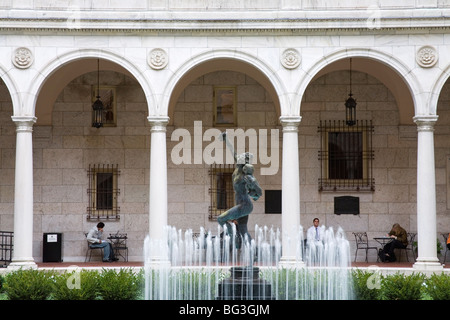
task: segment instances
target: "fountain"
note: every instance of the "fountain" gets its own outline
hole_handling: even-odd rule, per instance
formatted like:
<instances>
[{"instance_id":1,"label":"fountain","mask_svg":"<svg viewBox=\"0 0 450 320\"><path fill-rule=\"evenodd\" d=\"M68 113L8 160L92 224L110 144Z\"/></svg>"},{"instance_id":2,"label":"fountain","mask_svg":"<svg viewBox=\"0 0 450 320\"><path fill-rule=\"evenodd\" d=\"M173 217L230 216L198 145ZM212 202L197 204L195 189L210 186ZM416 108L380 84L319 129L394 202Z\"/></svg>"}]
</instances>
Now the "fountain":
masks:
<instances>
[{"instance_id":1,"label":"fountain","mask_svg":"<svg viewBox=\"0 0 450 320\"><path fill-rule=\"evenodd\" d=\"M217 217L218 227L216 235L201 228L199 234L194 237L192 230L186 230L183 237L182 231L167 226L166 239L154 241L147 237L144 247L145 253L145 298L155 300L210 300L214 299L221 300L324 299L351 299L351 294L348 267L350 263L348 242L345 237L341 228L335 233L332 228L324 229L321 234L325 235L323 242L308 238L306 247L303 240L303 228L299 227L299 233L292 238L297 247L297 260L291 268L280 267L281 249L280 231L272 228L255 226L255 239L251 239L247 229L248 217L253 209L252 200L257 201L262 194L262 190L253 175L252 154L247 152L237 155L225 132L218 137L227 144L233 155L236 167L232 175L232 181L235 192L235 205ZM159 263L154 263L155 257L159 259Z\"/></svg>"},{"instance_id":2,"label":"fountain","mask_svg":"<svg viewBox=\"0 0 450 320\"><path fill-rule=\"evenodd\" d=\"M236 229L232 227L232 235L219 226L216 233L202 229L196 235L190 229L183 232L172 227L166 227L166 239L162 241L153 241L147 237L144 244L145 264L145 298L151 300L263 300L267 299L282 300L300 299L305 300L352 300L349 243L345 238L344 231L340 228L335 232L332 227L323 229L324 241L308 241L306 247L303 238L303 228L299 228L297 264L288 267L280 266L281 250L281 231L255 225L255 238L249 241L246 236L240 247L236 243ZM151 259L155 254L165 257L168 263L155 263Z\"/></svg>"}]
</instances>

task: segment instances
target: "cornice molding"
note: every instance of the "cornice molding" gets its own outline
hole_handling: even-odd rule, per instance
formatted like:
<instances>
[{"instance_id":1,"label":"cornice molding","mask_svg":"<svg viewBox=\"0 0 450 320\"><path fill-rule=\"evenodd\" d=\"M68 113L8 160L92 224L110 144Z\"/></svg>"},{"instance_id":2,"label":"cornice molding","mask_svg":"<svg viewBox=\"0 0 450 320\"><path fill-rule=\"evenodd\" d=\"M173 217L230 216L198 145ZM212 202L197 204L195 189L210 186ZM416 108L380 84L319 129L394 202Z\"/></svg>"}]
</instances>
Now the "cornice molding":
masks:
<instances>
[{"instance_id":1,"label":"cornice molding","mask_svg":"<svg viewBox=\"0 0 450 320\"><path fill-rule=\"evenodd\" d=\"M329 31L350 32L384 33L394 30L439 30L446 31L450 30L449 17L438 16L440 17L418 17L380 18L379 28L368 28L367 18L315 18L311 19L305 18L285 19L281 18L267 19L205 19L201 20L179 19L80 19L75 29L66 18L0 18L0 32L29 32L52 33L56 32L69 33L135 33L179 33L183 34L190 33L253 33L257 32L270 33L309 33Z\"/></svg>"}]
</instances>

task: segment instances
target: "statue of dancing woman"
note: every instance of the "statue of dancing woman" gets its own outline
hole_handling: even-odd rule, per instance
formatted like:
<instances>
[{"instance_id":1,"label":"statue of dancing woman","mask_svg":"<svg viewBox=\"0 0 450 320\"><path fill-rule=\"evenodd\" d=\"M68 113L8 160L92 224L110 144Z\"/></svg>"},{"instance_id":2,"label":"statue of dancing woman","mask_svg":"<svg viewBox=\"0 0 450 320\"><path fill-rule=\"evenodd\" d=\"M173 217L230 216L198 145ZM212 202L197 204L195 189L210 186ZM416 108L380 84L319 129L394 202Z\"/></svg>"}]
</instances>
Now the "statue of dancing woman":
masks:
<instances>
[{"instance_id":1,"label":"statue of dancing woman","mask_svg":"<svg viewBox=\"0 0 450 320\"><path fill-rule=\"evenodd\" d=\"M235 223L238 232L242 239L247 235L249 242L252 238L248 232L247 225L249 215L253 209L252 199L256 202L262 194L262 190L253 174L254 168L251 162L252 158L252 154L248 152L238 155L228 140L225 132L223 132L221 136L225 141L227 145L233 153L234 158L236 163L236 167L232 175L233 188L235 192L235 201L236 205L223 213L218 218L218 222L222 227L226 224L229 234L232 234L232 227L229 223Z\"/></svg>"}]
</instances>

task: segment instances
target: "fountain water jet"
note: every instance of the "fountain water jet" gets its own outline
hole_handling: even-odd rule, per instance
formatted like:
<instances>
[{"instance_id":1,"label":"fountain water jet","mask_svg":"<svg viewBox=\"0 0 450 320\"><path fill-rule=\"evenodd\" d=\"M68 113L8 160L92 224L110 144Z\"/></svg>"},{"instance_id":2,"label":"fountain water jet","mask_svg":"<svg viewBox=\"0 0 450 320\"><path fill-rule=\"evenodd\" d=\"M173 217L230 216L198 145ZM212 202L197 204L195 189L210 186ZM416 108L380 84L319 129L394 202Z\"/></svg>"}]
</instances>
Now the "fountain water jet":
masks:
<instances>
[{"instance_id":1,"label":"fountain water jet","mask_svg":"<svg viewBox=\"0 0 450 320\"><path fill-rule=\"evenodd\" d=\"M303 228L299 228L299 234L297 256L298 264L288 268L280 266L281 250L281 234L279 230L255 225L255 239L249 240L246 236L238 250L235 227L230 235L219 226L216 233L202 229L196 235L190 229L183 232L170 226L166 227L166 240L153 241L147 237L144 244L145 268L145 298L151 300L194 300L233 299L260 299L264 297L269 299L286 300L296 299L313 300L327 299L338 300L348 300L353 298L351 281L349 244L342 229L338 228L336 232L332 228L324 229L324 240L319 242L308 240L306 246L303 240ZM153 257L165 257L168 263L155 263ZM240 281L231 281L235 275ZM243 278L246 282L242 283Z\"/></svg>"}]
</instances>

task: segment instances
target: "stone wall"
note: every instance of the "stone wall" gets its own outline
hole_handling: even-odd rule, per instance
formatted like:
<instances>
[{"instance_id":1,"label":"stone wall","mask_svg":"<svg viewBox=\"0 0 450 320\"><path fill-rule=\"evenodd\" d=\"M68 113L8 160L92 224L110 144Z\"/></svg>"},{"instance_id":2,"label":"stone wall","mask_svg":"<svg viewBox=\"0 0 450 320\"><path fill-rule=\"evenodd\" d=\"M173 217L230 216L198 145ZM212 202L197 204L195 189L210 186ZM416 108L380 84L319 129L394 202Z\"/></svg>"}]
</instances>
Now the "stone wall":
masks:
<instances>
[{"instance_id":1,"label":"stone wall","mask_svg":"<svg viewBox=\"0 0 450 320\"><path fill-rule=\"evenodd\" d=\"M0 178L0 231L13 231L14 196L15 164L15 129L14 124L11 119L12 111L12 105L11 96L4 82L0 79Z\"/></svg>"},{"instance_id":2,"label":"stone wall","mask_svg":"<svg viewBox=\"0 0 450 320\"><path fill-rule=\"evenodd\" d=\"M449 137L450 129L450 82L448 79L440 94L437 109L439 117L438 121L435 127L435 153L436 175L436 196L437 200L436 204L437 220L437 226L438 238L442 243L445 249L445 244L440 234L450 232L450 149L450 141Z\"/></svg>"}]
</instances>

